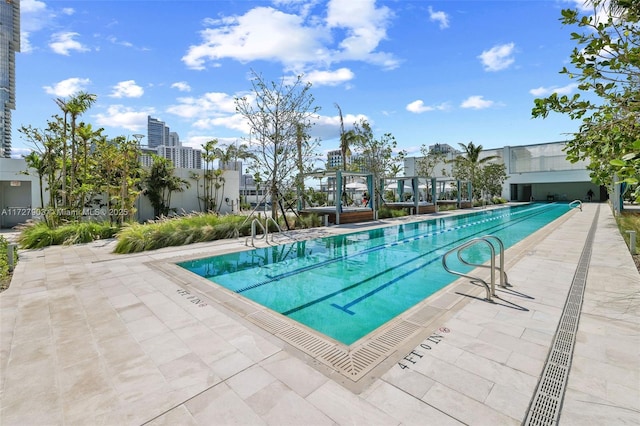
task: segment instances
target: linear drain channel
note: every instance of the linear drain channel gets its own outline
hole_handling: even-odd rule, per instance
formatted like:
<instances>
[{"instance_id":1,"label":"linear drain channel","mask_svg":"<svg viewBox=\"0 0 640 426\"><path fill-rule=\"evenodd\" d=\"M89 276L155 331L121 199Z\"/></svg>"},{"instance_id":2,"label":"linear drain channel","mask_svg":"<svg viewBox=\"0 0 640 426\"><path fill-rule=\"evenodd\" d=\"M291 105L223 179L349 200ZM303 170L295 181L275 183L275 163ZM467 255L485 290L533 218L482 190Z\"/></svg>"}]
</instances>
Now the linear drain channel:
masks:
<instances>
[{"instance_id":1,"label":"linear drain channel","mask_svg":"<svg viewBox=\"0 0 640 426\"><path fill-rule=\"evenodd\" d=\"M600 207L598 206L582 252L579 261L549 354L540 380L523 424L529 426L557 425L559 419L563 400L568 380L585 288L587 276Z\"/></svg>"}]
</instances>

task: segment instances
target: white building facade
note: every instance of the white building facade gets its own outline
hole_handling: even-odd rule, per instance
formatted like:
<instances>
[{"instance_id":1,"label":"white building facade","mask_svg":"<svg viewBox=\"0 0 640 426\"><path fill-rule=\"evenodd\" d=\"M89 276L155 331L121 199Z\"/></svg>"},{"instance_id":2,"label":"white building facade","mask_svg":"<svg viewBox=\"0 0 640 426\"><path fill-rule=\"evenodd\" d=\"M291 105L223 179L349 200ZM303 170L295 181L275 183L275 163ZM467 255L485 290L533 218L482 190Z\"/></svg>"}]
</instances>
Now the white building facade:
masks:
<instances>
[{"instance_id":1,"label":"white building facade","mask_svg":"<svg viewBox=\"0 0 640 426\"><path fill-rule=\"evenodd\" d=\"M498 148L483 150L480 157L497 156L496 162L504 163L506 167L507 178L503 185L502 197L510 201L571 201L576 199L585 200L589 191L594 192L593 201L603 201L607 199L606 188L593 184L586 168L587 163L583 161L572 163L567 160L564 150L567 142L553 142L540 144ZM434 177L450 177L452 173L452 163L446 162L461 154L461 152L447 152L446 161L437 165L434 170ZM418 157L409 157L404 160L404 176L416 176Z\"/></svg>"},{"instance_id":2,"label":"white building facade","mask_svg":"<svg viewBox=\"0 0 640 426\"><path fill-rule=\"evenodd\" d=\"M49 201L46 179L40 186L38 177L33 170L29 175L23 173L28 170L24 159L18 159L0 158L0 228L11 228L27 221L41 216L42 207L48 205ZM181 192L173 192L171 198L171 207L178 214L201 211L202 204L198 197L203 193L203 180L197 181L191 176L203 174L201 169L180 168L175 170L174 174L190 183L190 187ZM220 188L218 202L221 214L239 212L240 194L240 180L238 171L223 171L224 186ZM140 222L153 219L153 209L148 199L144 196L140 196L136 202L136 219ZM42 188L42 201L40 196Z\"/></svg>"}]
</instances>

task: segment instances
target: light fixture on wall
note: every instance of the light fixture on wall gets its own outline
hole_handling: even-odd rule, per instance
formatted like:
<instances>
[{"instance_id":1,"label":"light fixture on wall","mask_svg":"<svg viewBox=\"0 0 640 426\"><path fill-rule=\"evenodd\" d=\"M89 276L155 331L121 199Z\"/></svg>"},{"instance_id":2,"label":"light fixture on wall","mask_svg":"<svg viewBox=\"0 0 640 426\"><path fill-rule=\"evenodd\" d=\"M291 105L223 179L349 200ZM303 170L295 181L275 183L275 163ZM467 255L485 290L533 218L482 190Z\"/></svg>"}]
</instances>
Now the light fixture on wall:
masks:
<instances>
[{"instance_id":1,"label":"light fixture on wall","mask_svg":"<svg viewBox=\"0 0 640 426\"><path fill-rule=\"evenodd\" d=\"M13 187L20 187L21 185L21 181L10 181L10 186Z\"/></svg>"}]
</instances>

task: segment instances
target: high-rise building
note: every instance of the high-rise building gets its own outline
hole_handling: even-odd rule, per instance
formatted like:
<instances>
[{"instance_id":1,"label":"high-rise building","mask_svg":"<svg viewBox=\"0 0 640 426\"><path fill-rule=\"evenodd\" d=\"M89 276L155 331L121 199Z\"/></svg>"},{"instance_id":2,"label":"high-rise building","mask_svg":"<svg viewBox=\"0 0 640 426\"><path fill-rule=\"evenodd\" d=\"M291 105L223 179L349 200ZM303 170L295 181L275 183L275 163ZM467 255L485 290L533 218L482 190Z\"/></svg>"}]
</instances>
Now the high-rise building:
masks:
<instances>
[{"instance_id":1,"label":"high-rise building","mask_svg":"<svg viewBox=\"0 0 640 426\"><path fill-rule=\"evenodd\" d=\"M170 135L170 128L166 126L164 122L154 118L148 115L148 125L147 144L149 148L155 148L162 145L169 145Z\"/></svg>"},{"instance_id":2,"label":"high-rise building","mask_svg":"<svg viewBox=\"0 0 640 426\"><path fill-rule=\"evenodd\" d=\"M164 145L157 147L157 155L171 160L175 168L192 168L199 169L202 167L201 160L201 151L190 147L172 146Z\"/></svg>"},{"instance_id":3,"label":"high-rise building","mask_svg":"<svg viewBox=\"0 0 640 426\"><path fill-rule=\"evenodd\" d=\"M169 127L162 121L148 116L148 132L147 136L148 146L142 148L143 154L141 161L142 165L149 167L152 163L151 153L171 160L175 168L193 168L200 169L202 166L201 151L190 147L183 147L181 143L177 132L171 132Z\"/></svg>"},{"instance_id":4,"label":"high-rise building","mask_svg":"<svg viewBox=\"0 0 640 426\"><path fill-rule=\"evenodd\" d=\"M169 139L167 143L168 146L181 146L178 133L174 132L170 132L169 135Z\"/></svg>"},{"instance_id":5,"label":"high-rise building","mask_svg":"<svg viewBox=\"0 0 640 426\"><path fill-rule=\"evenodd\" d=\"M336 169L341 169L343 164L342 163L342 151L340 150L332 150L327 153L327 168L331 169L335 168Z\"/></svg>"},{"instance_id":6,"label":"high-rise building","mask_svg":"<svg viewBox=\"0 0 640 426\"><path fill-rule=\"evenodd\" d=\"M15 53L20 51L20 5L19 0L5 0L0 2L0 157L10 157L11 151L11 110L15 109Z\"/></svg>"}]
</instances>

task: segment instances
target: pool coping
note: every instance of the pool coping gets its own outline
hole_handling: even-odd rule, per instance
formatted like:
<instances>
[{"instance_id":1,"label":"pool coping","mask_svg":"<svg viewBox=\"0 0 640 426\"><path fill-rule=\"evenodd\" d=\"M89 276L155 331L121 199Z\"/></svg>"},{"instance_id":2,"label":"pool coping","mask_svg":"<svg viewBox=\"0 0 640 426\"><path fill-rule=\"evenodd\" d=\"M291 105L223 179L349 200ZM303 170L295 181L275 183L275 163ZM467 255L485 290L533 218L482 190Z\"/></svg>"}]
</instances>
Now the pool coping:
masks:
<instances>
[{"instance_id":1,"label":"pool coping","mask_svg":"<svg viewBox=\"0 0 640 426\"><path fill-rule=\"evenodd\" d=\"M177 263L203 258L203 254L199 253L150 261L145 264L164 274L168 278L195 297L194 303L201 301L249 325L257 332L356 394L361 393L421 343L432 336L436 337L448 331L440 326L472 300L484 300L485 289L471 283L465 278L457 279L432 295L382 325L351 345L346 345L296 321L248 299L226 288L181 267ZM527 254L528 247L543 239L572 216L577 210L573 209L509 248L505 250L505 269ZM342 227L339 234L395 226L399 223L395 221L370 223L361 228L354 230ZM488 281L489 272L484 269L478 268L471 273ZM245 251L260 247L238 247L225 253ZM430 220L435 218L408 218L403 223ZM453 211L450 215L460 215L470 213L466 211ZM318 238L312 234L307 239ZM497 287L497 291L508 291Z\"/></svg>"}]
</instances>

